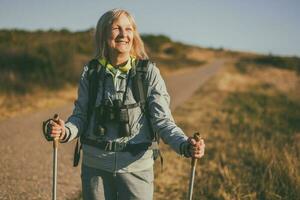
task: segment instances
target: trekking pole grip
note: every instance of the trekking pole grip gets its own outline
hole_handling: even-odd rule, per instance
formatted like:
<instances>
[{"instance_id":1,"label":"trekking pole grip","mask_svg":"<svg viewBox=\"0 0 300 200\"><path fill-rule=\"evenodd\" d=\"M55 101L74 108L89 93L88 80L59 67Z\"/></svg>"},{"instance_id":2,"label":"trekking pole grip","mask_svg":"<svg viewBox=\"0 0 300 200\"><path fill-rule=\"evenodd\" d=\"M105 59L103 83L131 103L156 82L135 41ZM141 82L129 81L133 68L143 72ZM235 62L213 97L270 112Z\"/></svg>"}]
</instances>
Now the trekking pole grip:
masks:
<instances>
[{"instance_id":1,"label":"trekking pole grip","mask_svg":"<svg viewBox=\"0 0 300 200\"><path fill-rule=\"evenodd\" d=\"M199 160L194 157L192 157L191 162L191 167L190 180L189 187L188 196L188 200L192 200L193 190L194 183L195 173L197 161L197 160ZM194 133L193 138L197 142L199 142L201 138L199 132L195 132L197 133Z\"/></svg>"},{"instance_id":2,"label":"trekking pole grip","mask_svg":"<svg viewBox=\"0 0 300 200\"><path fill-rule=\"evenodd\" d=\"M195 142L199 142L201 138L200 133L199 132L195 132L193 136L193 140L194 139L197 141ZM197 159L196 158L192 158L192 164L191 162L192 166L195 166L197 162Z\"/></svg>"},{"instance_id":3,"label":"trekking pole grip","mask_svg":"<svg viewBox=\"0 0 300 200\"><path fill-rule=\"evenodd\" d=\"M57 148L58 147L59 139L60 138L56 137L53 139L53 148ZM59 115L57 113L55 114L54 115L53 119L57 124L59 120Z\"/></svg>"}]
</instances>

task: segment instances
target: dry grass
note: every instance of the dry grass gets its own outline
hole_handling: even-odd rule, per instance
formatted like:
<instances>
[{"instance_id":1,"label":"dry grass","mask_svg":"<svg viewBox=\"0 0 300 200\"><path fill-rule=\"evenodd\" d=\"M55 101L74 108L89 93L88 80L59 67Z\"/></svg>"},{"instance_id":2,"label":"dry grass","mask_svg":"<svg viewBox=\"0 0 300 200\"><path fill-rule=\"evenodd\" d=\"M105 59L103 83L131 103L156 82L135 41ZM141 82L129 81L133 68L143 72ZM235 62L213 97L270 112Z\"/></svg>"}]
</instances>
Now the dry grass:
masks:
<instances>
[{"instance_id":1,"label":"dry grass","mask_svg":"<svg viewBox=\"0 0 300 200\"><path fill-rule=\"evenodd\" d=\"M8 95L4 95L0 96L0 121L9 118L33 112L36 110L53 107L58 107L56 106L62 105L68 102L73 102L76 97L77 91L76 87L72 86L66 86L58 91L37 89L30 94L20 95L14 94Z\"/></svg>"},{"instance_id":2,"label":"dry grass","mask_svg":"<svg viewBox=\"0 0 300 200\"><path fill-rule=\"evenodd\" d=\"M191 134L195 131L200 131L206 141L206 155L200 162L197 169L197 175L195 187L194 199L300 199L300 165L299 161L300 155L300 129L299 125L300 116L299 112L300 108L298 91L299 87L299 78L295 71L269 68L263 70L254 68L245 74L238 73L233 65L228 68L206 84L196 95L174 113L177 122L187 133ZM159 167L156 168L157 179L156 177L155 199L184 199L188 190L189 166L189 160L177 157L168 147L163 146L166 161L164 174L159 172Z\"/></svg>"}]
</instances>

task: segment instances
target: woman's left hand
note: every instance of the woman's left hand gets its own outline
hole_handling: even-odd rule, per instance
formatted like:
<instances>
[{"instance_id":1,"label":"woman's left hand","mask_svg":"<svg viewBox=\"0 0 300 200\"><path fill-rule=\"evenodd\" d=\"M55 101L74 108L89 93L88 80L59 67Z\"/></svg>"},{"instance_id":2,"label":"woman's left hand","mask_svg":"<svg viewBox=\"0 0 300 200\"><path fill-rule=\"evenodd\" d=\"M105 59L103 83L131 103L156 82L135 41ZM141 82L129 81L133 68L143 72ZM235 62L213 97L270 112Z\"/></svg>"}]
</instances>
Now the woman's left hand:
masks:
<instances>
[{"instance_id":1,"label":"woman's left hand","mask_svg":"<svg viewBox=\"0 0 300 200\"><path fill-rule=\"evenodd\" d=\"M203 139L201 137L199 141L197 141L193 138L191 137L188 139L189 145L190 143L189 147L190 155L194 158L198 159L204 156L205 148L205 144Z\"/></svg>"}]
</instances>

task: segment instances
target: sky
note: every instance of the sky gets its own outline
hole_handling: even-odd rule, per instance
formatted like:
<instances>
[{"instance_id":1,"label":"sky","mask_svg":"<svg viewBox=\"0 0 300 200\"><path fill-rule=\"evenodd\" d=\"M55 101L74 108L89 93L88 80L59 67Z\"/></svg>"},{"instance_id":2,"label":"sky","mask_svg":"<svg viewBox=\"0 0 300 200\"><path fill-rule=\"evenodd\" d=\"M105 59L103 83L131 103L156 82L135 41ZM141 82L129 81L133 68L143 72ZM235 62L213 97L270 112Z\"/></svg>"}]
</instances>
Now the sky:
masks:
<instances>
[{"instance_id":1,"label":"sky","mask_svg":"<svg viewBox=\"0 0 300 200\"><path fill-rule=\"evenodd\" d=\"M270 53L278 55L300 56L300 0L294 0L183 0L85 0L0 0L0 29L10 29L15 28L29 30L35 30L39 29L43 30L67 28L72 31L80 31L95 27L98 20L102 14L111 9L116 8L122 8L129 11L135 18L140 33L153 34L164 34L168 36L173 40L204 47L223 48L235 50L248 51L268 54Z\"/></svg>"}]
</instances>

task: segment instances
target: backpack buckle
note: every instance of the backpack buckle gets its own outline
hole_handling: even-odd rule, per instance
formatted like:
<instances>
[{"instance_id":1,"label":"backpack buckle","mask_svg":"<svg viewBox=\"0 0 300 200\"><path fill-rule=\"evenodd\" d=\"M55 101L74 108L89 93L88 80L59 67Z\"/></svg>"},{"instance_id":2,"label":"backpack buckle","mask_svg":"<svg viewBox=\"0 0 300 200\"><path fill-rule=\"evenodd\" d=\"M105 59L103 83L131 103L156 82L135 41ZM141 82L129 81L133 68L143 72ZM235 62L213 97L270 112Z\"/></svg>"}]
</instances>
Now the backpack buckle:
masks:
<instances>
[{"instance_id":1,"label":"backpack buckle","mask_svg":"<svg viewBox=\"0 0 300 200\"><path fill-rule=\"evenodd\" d=\"M113 145L113 141L107 141L106 145L104 150L107 151L112 151Z\"/></svg>"}]
</instances>

